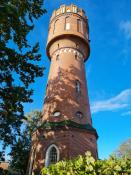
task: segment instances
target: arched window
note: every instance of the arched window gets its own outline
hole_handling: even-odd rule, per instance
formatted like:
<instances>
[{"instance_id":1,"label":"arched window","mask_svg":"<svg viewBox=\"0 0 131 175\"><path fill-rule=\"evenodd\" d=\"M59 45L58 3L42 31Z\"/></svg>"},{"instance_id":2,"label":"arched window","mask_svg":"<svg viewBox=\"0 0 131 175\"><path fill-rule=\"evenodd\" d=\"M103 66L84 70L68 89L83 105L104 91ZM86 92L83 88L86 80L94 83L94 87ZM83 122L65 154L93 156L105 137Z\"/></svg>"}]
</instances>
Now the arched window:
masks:
<instances>
[{"instance_id":1,"label":"arched window","mask_svg":"<svg viewBox=\"0 0 131 175\"><path fill-rule=\"evenodd\" d=\"M81 84L80 86L80 81L78 80L77 79L75 83L76 87L76 92L79 93L81 92L81 86L80 88Z\"/></svg>"},{"instance_id":2,"label":"arched window","mask_svg":"<svg viewBox=\"0 0 131 175\"><path fill-rule=\"evenodd\" d=\"M57 162L57 151L55 147L52 147L50 153L50 164L53 164Z\"/></svg>"},{"instance_id":3,"label":"arched window","mask_svg":"<svg viewBox=\"0 0 131 175\"><path fill-rule=\"evenodd\" d=\"M70 25L69 18L71 17L67 16L65 19L65 30L70 30Z\"/></svg>"},{"instance_id":4,"label":"arched window","mask_svg":"<svg viewBox=\"0 0 131 175\"><path fill-rule=\"evenodd\" d=\"M55 33L57 24L59 20L57 19L54 23L53 35Z\"/></svg>"},{"instance_id":5,"label":"arched window","mask_svg":"<svg viewBox=\"0 0 131 175\"><path fill-rule=\"evenodd\" d=\"M47 167L51 164L53 164L59 161L60 154L59 151L58 147L54 144L53 144L49 146L46 152L45 163L45 167Z\"/></svg>"}]
</instances>

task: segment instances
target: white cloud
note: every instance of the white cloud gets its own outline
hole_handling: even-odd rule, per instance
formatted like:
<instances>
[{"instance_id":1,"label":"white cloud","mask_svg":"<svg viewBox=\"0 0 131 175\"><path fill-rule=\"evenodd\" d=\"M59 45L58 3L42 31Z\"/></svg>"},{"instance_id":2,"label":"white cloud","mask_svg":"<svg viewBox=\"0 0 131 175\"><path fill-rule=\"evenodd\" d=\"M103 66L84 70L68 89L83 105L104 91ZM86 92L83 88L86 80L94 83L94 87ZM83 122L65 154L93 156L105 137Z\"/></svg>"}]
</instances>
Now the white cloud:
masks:
<instances>
[{"instance_id":1,"label":"white cloud","mask_svg":"<svg viewBox=\"0 0 131 175\"><path fill-rule=\"evenodd\" d=\"M121 21L120 26L121 32L122 30L124 34L126 38L127 39L131 39L131 21L127 20L129 21Z\"/></svg>"},{"instance_id":2,"label":"white cloud","mask_svg":"<svg viewBox=\"0 0 131 175\"><path fill-rule=\"evenodd\" d=\"M128 112L122 113L122 117L123 116L131 115L131 111L126 111Z\"/></svg>"},{"instance_id":3,"label":"white cloud","mask_svg":"<svg viewBox=\"0 0 131 175\"><path fill-rule=\"evenodd\" d=\"M130 105L131 107L131 89L125 89L127 90L123 90L122 92L115 96L111 98L105 100L95 101L91 103L91 109L92 113L96 113L104 111L113 111L121 109L127 109Z\"/></svg>"}]
</instances>

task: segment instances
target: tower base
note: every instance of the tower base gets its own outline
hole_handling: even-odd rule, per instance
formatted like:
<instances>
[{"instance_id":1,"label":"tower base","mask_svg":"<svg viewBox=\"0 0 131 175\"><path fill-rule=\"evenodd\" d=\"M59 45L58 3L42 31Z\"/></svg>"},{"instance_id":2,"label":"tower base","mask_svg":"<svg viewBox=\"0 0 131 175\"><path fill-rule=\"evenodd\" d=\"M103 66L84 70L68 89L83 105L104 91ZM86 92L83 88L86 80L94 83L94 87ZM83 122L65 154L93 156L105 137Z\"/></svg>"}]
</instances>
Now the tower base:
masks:
<instances>
[{"instance_id":1,"label":"tower base","mask_svg":"<svg viewBox=\"0 0 131 175\"><path fill-rule=\"evenodd\" d=\"M79 155L85 155L83 154L87 151L91 151L93 157L96 159L98 158L96 141L98 136L97 135L96 130L89 125L82 125L75 123L71 121L65 121L66 125L62 122L56 123L55 122L53 127L53 123L46 123L46 128L42 128L42 127L38 129L33 133L32 140L32 148L30 161L30 165L28 168L28 175L30 175L29 171L30 172L34 172L35 174L39 173L42 168L48 164L46 157L49 155L46 155L48 149L50 145L56 145L59 150L59 160L68 160L73 158Z\"/></svg>"}]
</instances>

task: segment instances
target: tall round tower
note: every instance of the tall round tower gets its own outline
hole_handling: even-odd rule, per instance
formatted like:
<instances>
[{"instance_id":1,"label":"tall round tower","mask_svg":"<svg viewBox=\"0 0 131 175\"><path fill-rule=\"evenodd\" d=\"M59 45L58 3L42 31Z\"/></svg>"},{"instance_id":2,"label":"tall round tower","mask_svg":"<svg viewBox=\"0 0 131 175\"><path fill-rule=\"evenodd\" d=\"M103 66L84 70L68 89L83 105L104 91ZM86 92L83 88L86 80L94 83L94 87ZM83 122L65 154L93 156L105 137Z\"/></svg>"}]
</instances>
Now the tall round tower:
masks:
<instances>
[{"instance_id":1,"label":"tall round tower","mask_svg":"<svg viewBox=\"0 0 131 175\"><path fill-rule=\"evenodd\" d=\"M88 58L90 53L89 40L89 33L88 20L83 10L74 5L67 6L62 4L59 9L54 11L51 18L49 26L49 32L47 44L47 54L51 62L50 70L48 80L46 94L44 104L42 112L42 125L33 133L32 140L32 149L31 153L29 171L29 175L34 171L39 171L43 166L47 166L58 161L62 159L69 159L80 154L84 154L87 150L91 151L93 156L97 159L97 146L96 142L97 138L97 134L96 130L92 127L92 123L86 81L84 63Z\"/></svg>"}]
</instances>

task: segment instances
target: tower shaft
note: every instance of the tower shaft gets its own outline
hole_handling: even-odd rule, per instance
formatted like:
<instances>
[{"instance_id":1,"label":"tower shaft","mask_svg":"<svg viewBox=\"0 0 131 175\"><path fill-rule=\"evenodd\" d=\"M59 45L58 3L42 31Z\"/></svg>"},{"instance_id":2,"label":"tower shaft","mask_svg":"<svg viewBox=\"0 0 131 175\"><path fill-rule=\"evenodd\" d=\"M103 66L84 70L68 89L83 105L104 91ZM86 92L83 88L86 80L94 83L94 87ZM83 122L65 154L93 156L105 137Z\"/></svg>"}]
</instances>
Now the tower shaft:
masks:
<instances>
[{"instance_id":1,"label":"tower shaft","mask_svg":"<svg viewBox=\"0 0 131 175\"><path fill-rule=\"evenodd\" d=\"M32 138L32 146L30 160L30 164L28 170L28 175L29 175L33 172L38 173L43 166L48 166L51 164L63 159L69 159L74 157L80 154L83 154L87 151L91 151L92 155L97 159L97 146L96 141L98 136L96 130L92 127L92 123L88 95L86 79L85 74L84 62L88 59L90 53L89 40L89 32L88 21L83 10L74 5L66 6L62 5L59 9L53 12L50 22L49 27L49 32L47 44L47 54L51 62L50 70L48 80L45 99L44 100L44 105L42 111L42 123L40 127L33 133Z\"/></svg>"}]
</instances>

